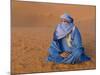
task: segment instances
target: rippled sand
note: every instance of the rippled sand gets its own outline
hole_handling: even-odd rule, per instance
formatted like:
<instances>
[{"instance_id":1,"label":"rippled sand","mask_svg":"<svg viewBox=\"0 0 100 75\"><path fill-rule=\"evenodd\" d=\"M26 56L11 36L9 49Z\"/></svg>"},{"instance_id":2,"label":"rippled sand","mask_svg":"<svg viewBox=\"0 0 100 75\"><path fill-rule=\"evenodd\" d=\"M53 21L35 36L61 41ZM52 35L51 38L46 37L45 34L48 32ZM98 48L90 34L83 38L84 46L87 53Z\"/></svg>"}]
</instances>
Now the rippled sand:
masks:
<instances>
[{"instance_id":1,"label":"rippled sand","mask_svg":"<svg viewBox=\"0 0 100 75\"><path fill-rule=\"evenodd\" d=\"M53 29L47 28L13 28L12 37L12 73L24 73L41 72L58 71L62 71L67 70L65 71L73 70L90 69L94 69L95 67L95 50L92 50L96 48L92 48L95 46L92 46L93 42L94 41L89 41L88 46L86 53L91 56L92 60L92 61L87 62L79 64L74 65L62 64L55 64L51 62L52 63L48 63L46 62L46 58L48 54L48 48L50 44L51 38L52 40L52 38L51 34L52 36ZM85 47L87 47L86 44ZM88 41L87 39L86 41Z\"/></svg>"}]
</instances>

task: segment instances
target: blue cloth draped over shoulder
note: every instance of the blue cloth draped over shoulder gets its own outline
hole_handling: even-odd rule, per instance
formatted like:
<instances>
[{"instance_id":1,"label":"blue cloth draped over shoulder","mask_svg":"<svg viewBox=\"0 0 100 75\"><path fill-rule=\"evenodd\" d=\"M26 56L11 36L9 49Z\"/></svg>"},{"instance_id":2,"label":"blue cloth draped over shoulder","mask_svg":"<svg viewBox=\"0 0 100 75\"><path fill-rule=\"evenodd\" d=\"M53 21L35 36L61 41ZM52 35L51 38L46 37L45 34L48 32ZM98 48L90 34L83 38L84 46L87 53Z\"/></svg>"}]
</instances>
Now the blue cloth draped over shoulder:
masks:
<instances>
[{"instance_id":1,"label":"blue cloth draped over shoulder","mask_svg":"<svg viewBox=\"0 0 100 75\"><path fill-rule=\"evenodd\" d=\"M48 61L52 61L56 63L61 63L72 64L81 63L82 62L91 60L91 58L85 54L84 47L83 49L81 35L77 27L75 27L73 23L70 23L70 25L66 25L63 23L59 23L61 24L58 24L54 32L53 38L50 45L49 50L48 48L49 54L47 60ZM66 42L66 37L69 33L71 36L71 47L69 47L67 41ZM72 52L66 57L65 58L60 56L60 53L65 52L67 51L68 52Z\"/></svg>"}]
</instances>

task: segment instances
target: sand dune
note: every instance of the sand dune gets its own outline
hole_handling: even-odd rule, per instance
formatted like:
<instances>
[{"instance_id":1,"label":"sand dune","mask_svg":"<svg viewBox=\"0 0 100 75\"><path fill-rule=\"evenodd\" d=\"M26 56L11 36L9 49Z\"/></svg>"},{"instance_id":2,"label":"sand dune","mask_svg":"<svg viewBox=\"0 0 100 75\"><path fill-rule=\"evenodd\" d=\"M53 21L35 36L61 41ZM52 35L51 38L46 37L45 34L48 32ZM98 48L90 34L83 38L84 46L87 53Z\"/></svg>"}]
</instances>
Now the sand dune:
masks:
<instances>
[{"instance_id":1,"label":"sand dune","mask_svg":"<svg viewBox=\"0 0 100 75\"><path fill-rule=\"evenodd\" d=\"M59 4L61 5L46 3L40 3L24 2L14 2L16 3L12 3L12 26L25 26L23 27L28 26L50 26L50 27L55 25L56 23L60 21L59 16L62 15L62 14L67 12L68 13L75 19L75 22L80 22L78 21L89 19L87 20L91 19L90 20L92 19L95 20L95 6L87 6L73 5L75 6L71 5L65 5Z\"/></svg>"}]
</instances>

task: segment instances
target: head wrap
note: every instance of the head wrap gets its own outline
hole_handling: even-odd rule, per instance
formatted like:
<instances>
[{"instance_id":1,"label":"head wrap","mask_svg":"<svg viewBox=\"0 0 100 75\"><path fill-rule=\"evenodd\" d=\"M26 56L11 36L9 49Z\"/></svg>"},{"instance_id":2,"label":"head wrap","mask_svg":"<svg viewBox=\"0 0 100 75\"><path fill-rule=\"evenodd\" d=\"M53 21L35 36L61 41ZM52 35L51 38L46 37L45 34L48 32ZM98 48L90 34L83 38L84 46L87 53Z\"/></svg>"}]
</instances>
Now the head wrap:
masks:
<instances>
[{"instance_id":1,"label":"head wrap","mask_svg":"<svg viewBox=\"0 0 100 75\"><path fill-rule=\"evenodd\" d=\"M67 25L64 23L59 23L57 26L55 33L56 38L59 39L60 39L64 37L70 32L71 32L72 28L73 30L74 25L73 20L70 15L66 14L64 14L59 17L62 18L66 19L69 23L69 25Z\"/></svg>"},{"instance_id":2,"label":"head wrap","mask_svg":"<svg viewBox=\"0 0 100 75\"><path fill-rule=\"evenodd\" d=\"M65 13L59 17L62 18L66 19L69 23L73 23L73 18L68 14Z\"/></svg>"}]
</instances>

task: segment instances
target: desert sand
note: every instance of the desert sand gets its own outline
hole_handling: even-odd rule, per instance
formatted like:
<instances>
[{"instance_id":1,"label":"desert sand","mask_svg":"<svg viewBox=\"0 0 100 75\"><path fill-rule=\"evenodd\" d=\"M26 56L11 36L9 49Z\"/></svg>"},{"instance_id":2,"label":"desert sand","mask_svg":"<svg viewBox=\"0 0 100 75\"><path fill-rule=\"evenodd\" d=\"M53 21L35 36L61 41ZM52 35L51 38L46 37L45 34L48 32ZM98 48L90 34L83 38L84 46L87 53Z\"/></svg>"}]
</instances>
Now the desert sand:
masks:
<instances>
[{"instance_id":1,"label":"desert sand","mask_svg":"<svg viewBox=\"0 0 100 75\"><path fill-rule=\"evenodd\" d=\"M14 75L24 73L30 73L43 72L62 71L82 70L91 69L95 69L96 67L96 45L95 31L96 22L95 10L96 10L95 6L91 6L85 5L87 6L79 5L60 4L43 3L27 2L21 2L12 0L12 23L11 27L12 27L11 31L12 35L11 55L11 73ZM48 49L50 45L50 43L52 39L52 35L56 26L60 21L60 20L59 16L64 13L68 12L66 13L68 13L74 18L75 24L79 29L81 33L82 37L83 45L85 49L87 55L88 55L93 59L90 61L78 64L73 65L69 64L57 64L50 62L51 63L46 62L46 58L48 54Z\"/></svg>"}]
</instances>

